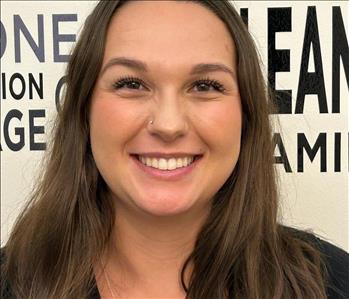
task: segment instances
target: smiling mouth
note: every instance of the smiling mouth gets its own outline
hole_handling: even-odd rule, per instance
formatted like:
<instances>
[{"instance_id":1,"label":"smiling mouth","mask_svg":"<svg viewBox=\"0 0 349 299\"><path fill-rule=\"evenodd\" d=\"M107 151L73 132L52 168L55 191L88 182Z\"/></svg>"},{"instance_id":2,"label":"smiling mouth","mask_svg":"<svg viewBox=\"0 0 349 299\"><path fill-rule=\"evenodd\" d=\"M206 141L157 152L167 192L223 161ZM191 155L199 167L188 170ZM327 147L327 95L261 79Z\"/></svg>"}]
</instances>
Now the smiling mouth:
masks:
<instances>
[{"instance_id":1,"label":"smiling mouth","mask_svg":"<svg viewBox=\"0 0 349 299\"><path fill-rule=\"evenodd\" d=\"M203 155L196 155L191 158L183 158L185 159L177 158L168 159L160 158L141 157L140 155L135 154L131 154L131 158L132 157L138 160L138 162L142 163L144 166L163 171L172 171L174 170L186 168L201 158L202 158Z\"/></svg>"}]
</instances>

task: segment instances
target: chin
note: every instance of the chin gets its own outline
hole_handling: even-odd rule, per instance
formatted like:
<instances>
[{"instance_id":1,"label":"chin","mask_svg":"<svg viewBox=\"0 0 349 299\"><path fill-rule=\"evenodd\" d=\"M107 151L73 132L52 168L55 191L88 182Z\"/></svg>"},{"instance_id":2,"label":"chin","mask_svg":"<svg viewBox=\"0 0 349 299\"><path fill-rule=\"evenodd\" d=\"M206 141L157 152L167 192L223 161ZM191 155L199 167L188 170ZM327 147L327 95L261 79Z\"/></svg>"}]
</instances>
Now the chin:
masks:
<instances>
[{"instance_id":1,"label":"chin","mask_svg":"<svg viewBox=\"0 0 349 299\"><path fill-rule=\"evenodd\" d=\"M175 199L162 198L157 200L145 200L134 202L138 208L147 214L159 217L163 217L170 216L179 215L187 213L191 210L193 203L183 200L179 201Z\"/></svg>"}]
</instances>

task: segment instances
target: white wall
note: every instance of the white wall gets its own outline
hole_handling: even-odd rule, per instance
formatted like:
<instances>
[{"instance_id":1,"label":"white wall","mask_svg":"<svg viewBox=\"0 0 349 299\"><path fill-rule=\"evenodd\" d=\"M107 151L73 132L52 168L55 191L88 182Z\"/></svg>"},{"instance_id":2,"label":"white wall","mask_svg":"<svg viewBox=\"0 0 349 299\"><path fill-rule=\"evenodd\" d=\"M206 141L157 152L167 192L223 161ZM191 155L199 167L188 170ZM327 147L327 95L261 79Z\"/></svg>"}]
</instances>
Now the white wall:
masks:
<instances>
[{"instance_id":1,"label":"white wall","mask_svg":"<svg viewBox=\"0 0 349 299\"><path fill-rule=\"evenodd\" d=\"M268 18L272 8L290 8L290 22L291 30L276 33L275 50L289 49L289 71L276 73L276 90L292 89L292 104L289 113L270 116L272 121L279 117L281 127L276 127L275 132L282 131L281 136L292 172L286 172L283 164L276 164L280 177L280 190L282 202L282 216L280 220L287 224L301 228L310 228L331 242L349 251L349 193L348 128L349 124L348 107L348 83L345 76L344 64L348 70L349 80L349 62L340 60L339 76L336 75L332 53L333 35L333 12L339 7L344 23L344 28L347 40L349 36L349 3L345 1L235 1L237 8L248 8L249 28L256 40L267 73L268 61L268 25L277 24L281 20ZM47 141L52 118L55 114L55 94L57 85L63 74L66 63L64 57L55 55L54 46L61 56L69 54L73 41L89 11L94 5L95 1L1 1L1 21L2 25L1 40L1 77L0 81L1 127L1 245L5 243L15 218L26 199L35 180L35 174L44 151L40 150L40 144ZM304 86L298 89L301 68L304 73L319 72L322 67L326 100L322 95L322 114L319 110L319 97ZM315 10L309 6L315 6L320 44L321 60L318 48L311 43L309 59L302 59L303 47L307 40L316 34L315 30L305 31L308 14ZM19 24L21 18L36 44L40 45L38 36L42 37L43 46L37 50L37 57L22 33L20 35L20 49L15 44L14 24ZM27 87L23 96L17 100L12 97L9 88L9 80L17 72L24 77ZM42 100L35 90L31 100L28 88L28 76L30 72L38 82L42 72L43 95ZM319 137L320 147L312 163L304 149L297 150L302 140L313 147ZM334 75L336 81L340 80L339 99L339 112L333 113L332 79ZM300 94L303 90L305 93L303 113L296 113L296 107L300 102ZM58 23L58 35L66 35L68 41L54 42L61 38L53 32L54 22ZM19 94L21 90L20 79L14 79L13 92ZM303 172L296 166L300 164L301 152L304 152ZM24 130L24 141L22 145L17 129ZM344 39L339 43L335 42L335 50L346 44ZM316 92L321 91L321 78L312 83L319 86ZM38 23L42 22L43 33L38 32ZM30 144L30 133L34 136L34 143ZM20 62L16 60L16 52L20 54ZM319 150L327 148L322 157ZM281 155L277 146L275 156ZM33 121L34 127L29 125L30 117ZM23 116L13 118L18 113ZM4 124L10 119L8 127ZM309 61L308 69L304 66ZM40 128L46 132L41 134Z\"/></svg>"}]
</instances>

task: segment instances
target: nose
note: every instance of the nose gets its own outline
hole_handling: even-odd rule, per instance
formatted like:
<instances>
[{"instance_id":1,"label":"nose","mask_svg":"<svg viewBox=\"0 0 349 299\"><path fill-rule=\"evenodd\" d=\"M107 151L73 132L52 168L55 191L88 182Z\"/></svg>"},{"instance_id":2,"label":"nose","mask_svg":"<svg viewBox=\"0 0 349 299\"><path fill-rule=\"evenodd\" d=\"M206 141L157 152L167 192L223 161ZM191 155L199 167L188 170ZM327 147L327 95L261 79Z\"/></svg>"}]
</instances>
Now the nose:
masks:
<instances>
[{"instance_id":1,"label":"nose","mask_svg":"<svg viewBox=\"0 0 349 299\"><path fill-rule=\"evenodd\" d=\"M157 101L154 101L154 108L150 118L153 122L152 124L148 123L148 130L151 135L156 136L167 142L170 142L186 134L188 130L187 111L185 111L185 105L179 99L176 95L167 94Z\"/></svg>"}]
</instances>

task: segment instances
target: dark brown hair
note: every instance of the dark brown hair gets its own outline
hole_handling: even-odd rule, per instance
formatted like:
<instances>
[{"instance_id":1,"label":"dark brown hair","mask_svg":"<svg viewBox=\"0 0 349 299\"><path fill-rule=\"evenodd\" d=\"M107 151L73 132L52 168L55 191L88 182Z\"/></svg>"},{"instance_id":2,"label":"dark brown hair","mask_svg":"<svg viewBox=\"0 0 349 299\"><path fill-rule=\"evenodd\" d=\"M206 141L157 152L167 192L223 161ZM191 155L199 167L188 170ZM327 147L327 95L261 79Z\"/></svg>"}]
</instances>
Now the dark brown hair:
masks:
<instances>
[{"instance_id":1,"label":"dark brown hair","mask_svg":"<svg viewBox=\"0 0 349 299\"><path fill-rule=\"evenodd\" d=\"M212 209L198 236L194 249L182 270L182 283L190 299L213 299L234 298L265 299L275 298L292 299L296 298L319 299L326 298L322 264L320 254L308 241L298 237L294 232L277 223L278 198L273 165L273 147L268 117L269 109L266 85L261 71L259 57L252 39L246 27L232 5L227 1L204 0L196 3L203 5L223 21L233 38L237 53L237 66L238 80L243 109L243 121L240 157L234 171L212 200ZM106 195L107 187L96 168L89 143L89 111L91 94L100 70L104 53L106 33L112 16L126 1L100 1L86 21L67 68L66 90L62 108L58 113L53 137L52 147L49 151L44 173L30 201L18 218L5 249L6 261L1 271L11 287L14 298L50 299L87 298L94 281L93 267L108 243L114 221L114 207ZM183 278L189 261L193 262L194 270L187 286Z\"/></svg>"}]
</instances>

